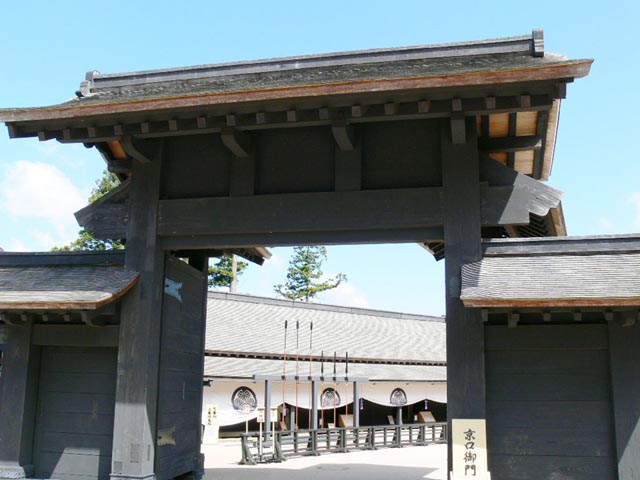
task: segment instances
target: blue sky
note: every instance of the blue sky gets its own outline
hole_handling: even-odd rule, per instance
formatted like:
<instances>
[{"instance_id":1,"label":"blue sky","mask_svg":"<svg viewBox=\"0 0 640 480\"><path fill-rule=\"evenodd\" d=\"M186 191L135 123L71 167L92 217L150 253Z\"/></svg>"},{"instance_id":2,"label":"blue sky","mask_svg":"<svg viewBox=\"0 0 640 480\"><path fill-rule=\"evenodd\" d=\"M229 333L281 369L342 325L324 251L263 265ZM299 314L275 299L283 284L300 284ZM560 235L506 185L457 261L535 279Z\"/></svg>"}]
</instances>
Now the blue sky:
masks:
<instances>
[{"instance_id":1,"label":"blue sky","mask_svg":"<svg viewBox=\"0 0 640 480\"><path fill-rule=\"evenodd\" d=\"M73 96L87 70L109 73L335 51L449 42L528 34L534 28L545 29L545 50L577 58L595 58L590 76L569 85L567 99L563 102L554 167L549 184L566 192L563 203L570 235L579 235L638 232L640 225L640 164L638 160L636 115L640 108L637 83L640 56L634 39L640 19L639 2L507 2L357 1L259 1L227 2L205 1L112 1L101 4L72 1L4 2L1 9L0 78L0 108L56 104ZM104 166L97 152L81 147L27 139L9 141L5 128L0 131L0 246L7 250L45 250L73 239L77 227L71 213L81 207ZM443 267L416 245L330 247L325 273L345 272L350 282L321 299L327 302L439 315L444 313ZM290 249L274 249L274 258L262 268L252 268L240 281L240 291L271 296L274 283L283 282Z\"/></svg>"}]
</instances>

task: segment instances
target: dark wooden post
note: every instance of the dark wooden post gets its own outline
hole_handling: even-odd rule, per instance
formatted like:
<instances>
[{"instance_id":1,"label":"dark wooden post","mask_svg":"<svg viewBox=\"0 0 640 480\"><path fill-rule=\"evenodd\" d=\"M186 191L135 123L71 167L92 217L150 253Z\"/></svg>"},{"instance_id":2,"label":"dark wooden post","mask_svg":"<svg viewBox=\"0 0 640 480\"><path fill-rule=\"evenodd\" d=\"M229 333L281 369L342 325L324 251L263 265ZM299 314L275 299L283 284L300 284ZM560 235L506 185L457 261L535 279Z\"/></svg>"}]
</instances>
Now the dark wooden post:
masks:
<instances>
[{"instance_id":1,"label":"dark wooden post","mask_svg":"<svg viewBox=\"0 0 640 480\"><path fill-rule=\"evenodd\" d=\"M484 325L479 311L466 309L460 299L461 279L461 265L481 259L481 207L476 125L474 119L469 117L465 119L458 118L442 124L441 135L444 219L447 343L447 367L448 397L447 406L449 429L453 418L485 418ZM451 469L451 434L449 440L449 469Z\"/></svg>"},{"instance_id":2,"label":"dark wooden post","mask_svg":"<svg viewBox=\"0 0 640 480\"><path fill-rule=\"evenodd\" d=\"M271 404L272 384L271 380L267 379L265 380L264 397L264 439L265 443L269 441L270 437L271 423L270 412ZM282 408L285 409L285 405L283 402Z\"/></svg>"},{"instance_id":3,"label":"dark wooden post","mask_svg":"<svg viewBox=\"0 0 640 480\"><path fill-rule=\"evenodd\" d=\"M360 425L360 412L359 408L360 388L359 382L355 381L357 382L353 382L353 400L354 398L353 407L353 427L357 429Z\"/></svg>"},{"instance_id":4,"label":"dark wooden post","mask_svg":"<svg viewBox=\"0 0 640 480\"><path fill-rule=\"evenodd\" d=\"M312 405L311 412L311 429L318 429L318 381L314 379L311 382L311 407Z\"/></svg>"},{"instance_id":5,"label":"dark wooden post","mask_svg":"<svg viewBox=\"0 0 640 480\"><path fill-rule=\"evenodd\" d=\"M25 325L7 327L7 345L3 357L3 379L0 383L0 397L3 401L0 405L0 478L24 478L33 474L33 454L32 450L34 431L39 365L39 349L31 345L31 322Z\"/></svg>"},{"instance_id":6,"label":"dark wooden post","mask_svg":"<svg viewBox=\"0 0 640 480\"><path fill-rule=\"evenodd\" d=\"M620 479L640 478L640 401L640 375L637 368L640 358L640 325L624 326L615 321L609 321L609 327L610 365L612 389L612 402L615 424L615 433L618 473Z\"/></svg>"},{"instance_id":7,"label":"dark wooden post","mask_svg":"<svg viewBox=\"0 0 640 480\"><path fill-rule=\"evenodd\" d=\"M140 273L139 281L132 291L123 299L119 342L116 401L115 410L111 477L115 479L143 479L155 477L156 425L159 364L159 352L161 336L161 318L165 256L157 243L158 206L162 155L162 142L155 142L144 145L151 153L148 162L134 161L131 180L129 213L125 266Z\"/></svg>"}]
</instances>

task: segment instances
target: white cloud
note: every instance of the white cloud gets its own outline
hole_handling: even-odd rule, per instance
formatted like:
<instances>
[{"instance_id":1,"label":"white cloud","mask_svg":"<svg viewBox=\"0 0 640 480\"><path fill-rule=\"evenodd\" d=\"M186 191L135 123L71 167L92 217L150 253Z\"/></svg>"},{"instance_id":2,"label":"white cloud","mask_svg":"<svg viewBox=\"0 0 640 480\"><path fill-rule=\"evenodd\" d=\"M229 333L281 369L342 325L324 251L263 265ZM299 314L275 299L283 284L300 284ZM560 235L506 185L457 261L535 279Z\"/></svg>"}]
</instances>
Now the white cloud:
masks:
<instances>
[{"instance_id":1,"label":"white cloud","mask_svg":"<svg viewBox=\"0 0 640 480\"><path fill-rule=\"evenodd\" d=\"M600 217L599 221L600 227L604 229L605 231L609 231L613 229L614 225L610 218L603 216L604 217Z\"/></svg>"},{"instance_id":2,"label":"white cloud","mask_svg":"<svg viewBox=\"0 0 640 480\"><path fill-rule=\"evenodd\" d=\"M334 289L323 292L320 296L322 303L334 304L352 307L369 308L370 306L365 294L361 292L354 286L348 283L342 283Z\"/></svg>"},{"instance_id":3,"label":"white cloud","mask_svg":"<svg viewBox=\"0 0 640 480\"><path fill-rule=\"evenodd\" d=\"M25 225L25 231L29 225L30 231L15 232L16 235L24 235L35 236L36 243L48 249L56 243L66 243L76 237L78 228L73 213L86 205L88 193L74 185L68 177L56 167L46 163L38 162L18 161L9 166L8 173L0 185L0 211ZM44 221L46 228L33 229L33 224L37 221Z\"/></svg>"}]
</instances>

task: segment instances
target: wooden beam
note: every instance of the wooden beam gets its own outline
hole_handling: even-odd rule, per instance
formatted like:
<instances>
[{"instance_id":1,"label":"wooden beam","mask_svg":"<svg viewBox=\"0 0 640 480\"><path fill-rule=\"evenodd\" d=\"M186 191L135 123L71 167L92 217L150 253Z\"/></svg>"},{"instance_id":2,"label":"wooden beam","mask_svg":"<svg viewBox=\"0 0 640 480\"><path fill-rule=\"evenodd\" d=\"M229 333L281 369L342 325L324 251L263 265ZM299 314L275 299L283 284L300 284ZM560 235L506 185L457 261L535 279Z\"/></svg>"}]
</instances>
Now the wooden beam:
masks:
<instances>
[{"instance_id":1,"label":"wooden beam","mask_svg":"<svg viewBox=\"0 0 640 480\"><path fill-rule=\"evenodd\" d=\"M363 231L385 229L414 229L443 226L442 191L441 187L357 191L357 176L351 179L343 178L338 187L354 189L350 191L266 195L252 196L248 190L243 196L187 199L160 200L158 234L162 236L253 234L260 232L280 233L293 232ZM481 188L481 205L482 225L489 226L528 224L531 213L546 213L553 198L543 195L545 186L539 191L526 184L513 186L491 186L484 184ZM127 234L127 203L98 203L81 209L76 216L79 223L99 238L124 238Z\"/></svg>"},{"instance_id":2,"label":"wooden beam","mask_svg":"<svg viewBox=\"0 0 640 480\"><path fill-rule=\"evenodd\" d=\"M536 135L531 136L521 136L499 137L487 138L483 137L478 140L478 147L481 151L494 153L503 152L513 152L531 150L538 150L542 148L542 142L540 136Z\"/></svg>"},{"instance_id":3,"label":"wooden beam","mask_svg":"<svg viewBox=\"0 0 640 480\"><path fill-rule=\"evenodd\" d=\"M347 230L357 226L361 231L379 228L415 228L441 225L442 221L442 209L441 188L434 187L396 190L376 190L353 192L311 193L264 195L249 197L222 197L176 200L161 200L160 205L158 232L161 236L248 233L269 232Z\"/></svg>"},{"instance_id":4,"label":"wooden beam","mask_svg":"<svg viewBox=\"0 0 640 480\"><path fill-rule=\"evenodd\" d=\"M442 241L443 237L442 227L427 227L412 229L396 229L388 230L384 229L360 231L356 230L335 231L295 232L268 232L249 234L182 236L161 237L158 244L165 250L181 250L213 248L227 250L243 247L247 248L266 245L273 246L328 245L363 244L390 243L417 243L433 241Z\"/></svg>"},{"instance_id":5,"label":"wooden beam","mask_svg":"<svg viewBox=\"0 0 640 480\"><path fill-rule=\"evenodd\" d=\"M69 346L114 347L118 347L119 326L104 326L98 329L89 327L85 325L34 325L32 344L42 346Z\"/></svg>"},{"instance_id":6,"label":"wooden beam","mask_svg":"<svg viewBox=\"0 0 640 480\"><path fill-rule=\"evenodd\" d=\"M251 154L251 140L248 134L240 132L232 128L224 128L221 133L221 139L224 145L238 158L248 158Z\"/></svg>"},{"instance_id":7,"label":"wooden beam","mask_svg":"<svg viewBox=\"0 0 640 480\"><path fill-rule=\"evenodd\" d=\"M552 107L555 93L530 95L530 106L523 107L521 95L509 95L497 97L476 97L456 99L455 106L462 109L454 111L452 99L430 100L418 100L381 104L355 105L349 108L339 107L328 107L266 112L262 111L224 115L219 114L207 116L194 114L192 118L170 118L141 122L102 126L91 126L77 125L68 128L66 140L63 129L43 130L40 126L29 130L22 126L13 131L17 138L38 136L43 140L55 139L64 143L95 143L103 141L118 140L123 136L130 136L142 139L182 135L218 133L225 127L234 127L242 131L271 128L287 128L293 126L311 126L330 125L333 119L341 118L353 123L412 120L450 117L453 112L463 112L467 116L475 116L522 111L547 111Z\"/></svg>"}]
</instances>

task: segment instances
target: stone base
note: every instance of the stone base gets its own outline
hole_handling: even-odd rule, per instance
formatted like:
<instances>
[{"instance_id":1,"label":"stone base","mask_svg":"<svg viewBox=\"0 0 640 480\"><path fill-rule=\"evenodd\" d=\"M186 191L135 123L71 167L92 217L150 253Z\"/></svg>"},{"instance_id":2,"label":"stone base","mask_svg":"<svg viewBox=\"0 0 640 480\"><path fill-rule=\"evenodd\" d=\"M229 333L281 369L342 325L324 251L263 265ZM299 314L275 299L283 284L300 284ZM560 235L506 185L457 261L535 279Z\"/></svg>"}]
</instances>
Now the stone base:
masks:
<instances>
[{"instance_id":1,"label":"stone base","mask_svg":"<svg viewBox=\"0 0 640 480\"><path fill-rule=\"evenodd\" d=\"M111 473L110 475L110 479L113 480L155 480L155 474L143 475L137 476L133 475L115 474Z\"/></svg>"},{"instance_id":2,"label":"stone base","mask_svg":"<svg viewBox=\"0 0 640 480\"><path fill-rule=\"evenodd\" d=\"M19 465L6 465L0 464L0 479L21 479L30 477L34 474L34 469L33 465L27 465L23 466Z\"/></svg>"}]
</instances>

